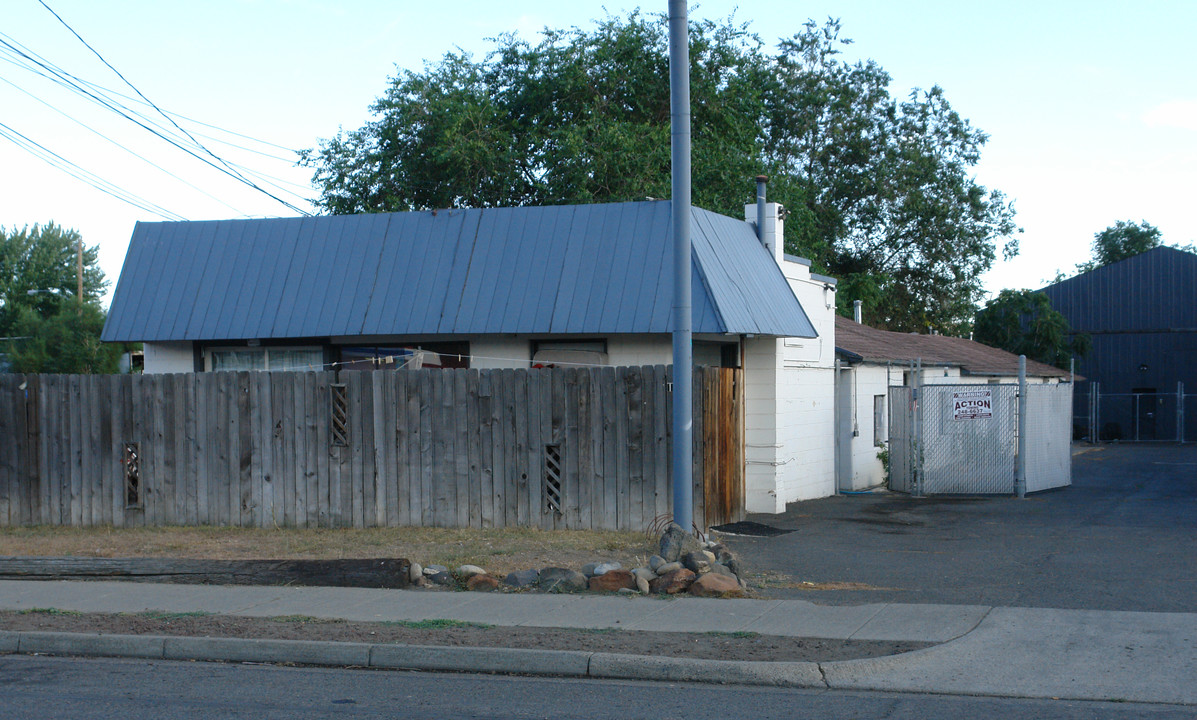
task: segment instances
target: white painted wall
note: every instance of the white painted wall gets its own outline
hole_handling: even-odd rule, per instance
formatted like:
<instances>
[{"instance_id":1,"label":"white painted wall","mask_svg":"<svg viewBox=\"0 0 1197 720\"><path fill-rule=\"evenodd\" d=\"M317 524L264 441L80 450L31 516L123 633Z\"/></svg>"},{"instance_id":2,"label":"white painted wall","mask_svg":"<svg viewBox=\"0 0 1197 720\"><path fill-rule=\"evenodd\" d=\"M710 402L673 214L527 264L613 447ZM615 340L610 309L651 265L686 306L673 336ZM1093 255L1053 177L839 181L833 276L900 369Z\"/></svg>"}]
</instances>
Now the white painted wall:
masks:
<instances>
[{"instance_id":1,"label":"white painted wall","mask_svg":"<svg viewBox=\"0 0 1197 720\"><path fill-rule=\"evenodd\" d=\"M610 365L615 366L672 365L672 342L671 335L627 335L607 336L607 353Z\"/></svg>"},{"instance_id":2,"label":"white painted wall","mask_svg":"<svg viewBox=\"0 0 1197 720\"><path fill-rule=\"evenodd\" d=\"M620 335L606 336L608 365L613 366L672 365L672 338L666 334L646 335ZM532 338L523 336L515 337L478 336L469 338L471 357L471 367L480 369L499 368L528 368L531 363Z\"/></svg>"},{"instance_id":3,"label":"white painted wall","mask_svg":"<svg viewBox=\"0 0 1197 720\"><path fill-rule=\"evenodd\" d=\"M471 356L470 367L480 369L492 369L529 368L531 360L531 344L530 339L495 336L482 336L469 339Z\"/></svg>"},{"instance_id":4,"label":"white painted wall","mask_svg":"<svg viewBox=\"0 0 1197 720\"><path fill-rule=\"evenodd\" d=\"M190 373L195 371L193 348L193 343L189 341L180 342L147 342L143 344L144 358L144 374L167 373Z\"/></svg>"},{"instance_id":5,"label":"white painted wall","mask_svg":"<svg viewBox=\"0 0 1197 720\"><path fill-rule=\"evenodd\" d=\"M776 236L774 256L820 337L809 339L750 338L745 343L746 508L751 512L783 513L788 502L829 496L835 492L834 393L834 321L835 295L831 284L811 278L808 266L783 259L783 221L777 217L778 204L768 204L764 233ZM745 218L755 222L756 206L745 206Z\"/></svg>"}]
</instances>

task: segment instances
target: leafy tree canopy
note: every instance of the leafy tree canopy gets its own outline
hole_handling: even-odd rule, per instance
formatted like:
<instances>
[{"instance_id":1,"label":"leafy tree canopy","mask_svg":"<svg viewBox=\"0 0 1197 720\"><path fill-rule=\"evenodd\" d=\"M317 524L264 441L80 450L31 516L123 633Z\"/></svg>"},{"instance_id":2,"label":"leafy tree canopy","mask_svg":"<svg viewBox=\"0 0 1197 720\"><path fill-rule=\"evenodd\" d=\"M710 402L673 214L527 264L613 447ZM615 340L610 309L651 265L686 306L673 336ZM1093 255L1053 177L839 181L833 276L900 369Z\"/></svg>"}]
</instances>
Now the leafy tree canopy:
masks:
<instances>
[{"instance_id":1,"label":"leafy tree canopy","mask_svg":"<svg viewBox=\"0 0 1197 720\"><path fill-rule=\"evenodd\" d=\"M949 332L969 322L982 295L980 277L994 262L999 244L1007 258L1017 253L1013 209L1000 192L981 187L970 174L988 137L957 114L938 86L897 99L889 94L890 77L875 61L844 62L839 21L809 22L772 55L744 25L704 20L690 23L693 198L696 205L737 217L752 198L752 177L763 172L771 177L770 198L787 206L786 250L810 258L818 270L838 277L845 300L863 298L868 322L895 330L938 329ZM303 154L321 194L317 203L330 213L623 201L670 195L670 123L667 22L664 16L633 14L605 18L590 28L546 29L535 44L504 34L481 61L463 52L450 53L419 71L400 71L371 109L375 117L360 129L340 132Z\"/></svg>"},{"instance_id":2,"label":"leafy tree canopy","mask_svg":"<svg viewBox=\"0 0 1197 720\"><path fill-rule=\"evenodd\" d=\"M29 373L118 373L120 357L127 347L121 343L101 343L99 338L105 321L105 314L95 302L86 302L81 309L69 299L62 303L52 315L43 317L31 308L22 308L14 325L14 333L27 339L11 341L9 359L12 372Z\"/></svg>"},{"instance_id":3,"label":"leafy tree canopy","mask_svg":"<svg viewBox=\"0 0 1197 720\"><path fill-rule=\"evenodd\" d=\"M1077 268L1081 271L1087 271L1123 260L1162 245L1162 236L1160 230L1144 220L1139 223L1120 221L1100 232L1095 233L1092 245L1092 258L1090 262Z\"/></svg>"},{"instance_id":4,"label":"leafy tree canopy","mask_svg":"<svg viewBox=\"0 0 1197 720\"><path fill-rule=\"evenodd\" d=\"M78 232L50 223L10 231L0 228L0 337L9 338L0 342L14 371L74 373L95 372L114 372L123 346L101 346L99 339L105 317L98 300L108 283L98 265L98 247L83 247L83 304L77 297L77 255L81 238Z\"/></svg>"},{"instance_id":5,"label":"leafy tree canopy","mask_svg":"<svg viewBox=\"0 0 1197 720\"><path fill-rule=\"evenodd\" d=\"M1003 290L997 297L989 301L977 315L974 336L977 341L1057 367L1068 368L1070 357L1087 355L1091 344L1086 334L1073 334L1065 317L1053 308L1047 295L1041 292L1028 290Z\"/></svg>"}]
</instances>

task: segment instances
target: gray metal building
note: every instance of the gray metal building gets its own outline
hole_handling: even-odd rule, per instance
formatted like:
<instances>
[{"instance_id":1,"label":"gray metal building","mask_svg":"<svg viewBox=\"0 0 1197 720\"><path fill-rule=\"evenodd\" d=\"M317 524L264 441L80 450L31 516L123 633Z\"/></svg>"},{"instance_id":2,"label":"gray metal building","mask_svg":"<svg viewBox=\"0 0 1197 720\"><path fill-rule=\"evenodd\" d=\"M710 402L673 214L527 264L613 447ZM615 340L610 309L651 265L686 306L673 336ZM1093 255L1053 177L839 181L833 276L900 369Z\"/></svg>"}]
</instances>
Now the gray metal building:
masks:
<instances>
[{"instance_id":1,"label":"gray metal building","mask_svg":"<svg viewBox=\"0 0 1197 720\"><path fill-rule=\"evenodd\" d=\"M1197 255L1168 247L1159 247L1136 256L1076 276L1043 289L1059 312L1066 317L1074 331L1088 333L1092 339L1092 352L1077 363L1077 372L1087 380L1078 384L1075 414L1081 422L1094 412L1093 392L1095 382L1099 388L1098 429L1102 440L1145 441L1197 438Z\"/></svg>"}]
</instances>

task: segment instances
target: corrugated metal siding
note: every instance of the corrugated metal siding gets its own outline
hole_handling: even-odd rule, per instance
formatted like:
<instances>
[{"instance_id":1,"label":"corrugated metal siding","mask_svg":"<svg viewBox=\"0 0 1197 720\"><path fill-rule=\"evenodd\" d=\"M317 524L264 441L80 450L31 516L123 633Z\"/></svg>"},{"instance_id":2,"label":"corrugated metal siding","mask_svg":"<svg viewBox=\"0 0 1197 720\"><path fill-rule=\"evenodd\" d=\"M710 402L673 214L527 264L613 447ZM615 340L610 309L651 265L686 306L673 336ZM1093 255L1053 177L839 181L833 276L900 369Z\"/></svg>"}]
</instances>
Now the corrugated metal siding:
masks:
<instances>
[{"instance_id":1,"label":"corrugated metal siding","mask_svg":"<svg viewBox=\"0 0 1197 720\"><path fill-rule=\"evenodd\" d=\"M1102 393L1127 393L1136 388L1155 388L1161 392L1175 392L1177 381L1184 382L1188 392L1197 387L1197 366L1193 361L1197 356L1197 256L1171 248L1161 247L1044 288L1054 307L1066 317L1074 330L1089 333L1094 344L1091 353L1077 362L1077 371L1091 381L1101 382Z\"/></svg>"},{"instance_id":2,"label":"corrugated metal siding","mask_svg":"<svg viewBox=\"0 0 1197 720\"><path fill-rule=\"evenodd\" d=\"M1197 255L1165 247L1160 247L1120 262L1109 265L1044 288L1054 307L1064 315L1074 329L1086 332L1137 331L1183 328L1197 328Z\"/></svg>"},{"instance_id":3,"label":"corrugated metal siding","mask_svg":"<svg viewBox=\"0 0 1197 720\"><path fill-rule=\"evenodd\" d=\"M645 202L595 205L424 212L307 218L138 224L134 234L103 335L106 341L148 341L318 337L343 335L537 333L668 333L673 295L669 202ZM742 333L812 337L817 334L782 275L746 223L695 208L693 212L693 330L700 333Z\"/></svg>"}]
</instances>

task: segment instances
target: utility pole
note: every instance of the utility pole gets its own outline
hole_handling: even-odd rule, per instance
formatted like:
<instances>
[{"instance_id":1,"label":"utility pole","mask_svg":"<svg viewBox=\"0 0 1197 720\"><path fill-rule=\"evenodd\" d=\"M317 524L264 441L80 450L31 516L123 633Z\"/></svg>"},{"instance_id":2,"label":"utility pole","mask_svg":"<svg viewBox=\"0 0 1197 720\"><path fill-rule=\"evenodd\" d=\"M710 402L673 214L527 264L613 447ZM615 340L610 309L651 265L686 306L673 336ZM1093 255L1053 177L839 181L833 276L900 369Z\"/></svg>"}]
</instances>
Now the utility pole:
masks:
<instances>
[{"instance_id":1,"label":"utility pole","mask_svg":"<svg viewBox=\"0 0 1197 720\"><path fill-rule=\"evenodd\" d=\"M80 234L77 239L77 286L78 314L81 315L83 307L83 254L82 235Z\"/></svg>"},{"instance_id":2,"label":"utility pole","mask_svg":"<svg viewBox=\"0 0 1197 720\"><path fill-rule=\"evenodd\" d=\"M669 0L670 95L671 117L671 176L672 186L671 217L674 269L673 340L672 452L673 520L688 532L693 525L692 484L693 466L692 382L693 374L692 350L691 241L690 229L691 195L690 106L688 40L688 10L686 0Z\"/></svg>"}]
</instances>

